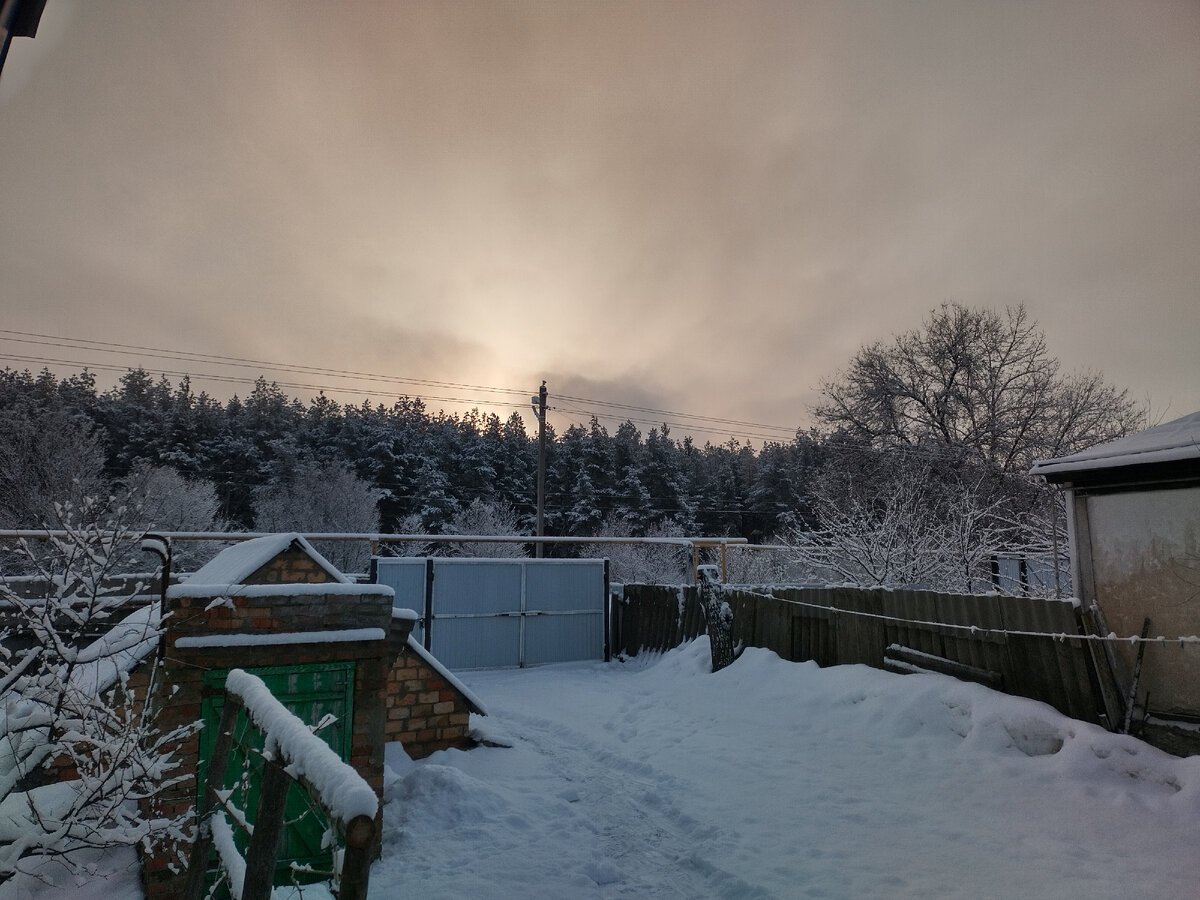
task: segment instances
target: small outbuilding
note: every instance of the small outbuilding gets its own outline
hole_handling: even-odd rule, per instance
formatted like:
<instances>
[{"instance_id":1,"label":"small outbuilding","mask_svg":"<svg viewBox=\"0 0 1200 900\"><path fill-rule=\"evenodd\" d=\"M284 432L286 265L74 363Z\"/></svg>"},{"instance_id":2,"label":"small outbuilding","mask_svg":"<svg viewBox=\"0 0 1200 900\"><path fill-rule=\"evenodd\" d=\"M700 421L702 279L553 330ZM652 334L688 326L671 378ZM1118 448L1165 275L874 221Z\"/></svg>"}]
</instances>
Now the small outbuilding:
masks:
<instances>
[{"instance_id":1,"label":"small outbuilding","mask_svg":"<svg viewBox=\"0 0 1200 900\"><path fill-rule=\"evenodd\" d=\"M1126 641L1109 645L1119 704L1110 711L1110 719L1126 720L1131 695L1145 738L1177 752L1200 752L1200 643L1188 639L1200 634L1200 411L1136 434L1073 455L1036 462L1031 471L1066 490L1074 585L1083 603L1093 608L1104 629L1122 636L1138 636L1149 619L1149 637L1166 639L1145 644L1139 669L1139 644Z\"/></svg>"},{"instance_id":2,"label":"small outbuilding","mask_svg":"<svg viewBox=\"0 0 1200 900\"><path fill-rule=\"evenodd\" d=\"M408 639L417 613L393 608L393 590L385 585L352 583L297 533L259 537L228 547L184 582L169 587L165 594L165 633L161 641L155 701L161 731L201 720L205 726L179 750L184 771L195 771L198 778L176 797L157 797L155 803L173 813L187 810L196 799L198 782L204 779L223 703L225 678L234 667L257 674L285 706L311 726L323 723L319 734L382 798L385 742L399 740L413 757L469 742L469 713L483 713L482 704L450 674ZM329 852L322 844L324 825L305 813L303 798L297 798L294 822L284 834L279 870L281 880ZM149 854L144 863L148 899L178 896L186 873L178 872L174 860ZM329 870L329 861L314 868Z\"/></svg>"}]
</instances>

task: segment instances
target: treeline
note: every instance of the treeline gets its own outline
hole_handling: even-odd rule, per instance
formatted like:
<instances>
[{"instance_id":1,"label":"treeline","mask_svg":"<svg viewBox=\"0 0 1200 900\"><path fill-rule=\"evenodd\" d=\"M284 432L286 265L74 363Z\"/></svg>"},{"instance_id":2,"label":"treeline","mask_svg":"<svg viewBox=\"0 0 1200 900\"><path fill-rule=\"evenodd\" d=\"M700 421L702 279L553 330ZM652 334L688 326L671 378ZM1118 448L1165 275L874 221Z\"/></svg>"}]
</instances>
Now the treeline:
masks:
<instances>
[{"instance_id":1,"label":"treeline","mask_svg":"<svg viewBox=\"0 0 1200 900\"><path fill-rule=\"evenodd\" d=\"M111 390L100 391L90 371L66 377L6 369L0 375L0 464L0 515L6 527L37 526L29 518L56 500L54 481L119 483L137 471L169 469L190 482L211 484L217 499L219 519L233 528L253 528L271 486L292 484L300 471L345 470L370 486L378 497L379 530L442 533L475 500L512 510L518 530L532 534L535 515L537 447L517 412L504 421L494 414L430 412L419 398L400 397L392 404L341 405L321 395L304 404L261 378L248 395L223 401L194 390L186 377L176 383L139 369L128 371ZM667 532L744 537L755 542L768 541L805 520L809 480L823 467L827 447L817 435L800 433L789 443L768 443L757 451L747 443L696 446L689 437L677 441L665 425L643 434L628 420L611 433L595 419L549 435L545 522L548 535L593 536L614 529L634 536ZM99 472L87 472L90 460L98 460Z\"/></svg>"},{"instance_id":2,"label":"treeline","mask_svg":"<svg viewBox=\"0 0 1200 900\"><path fill-rule=\"evenodd\" d=\"M992 585L997 557L1037 554L1059 559L1066 532L1061 497L1027 474L1033 460L1066 454L1137 431L1144 417L1127 393L1092 373L1063 373L1041 330L1020 305L999 311L946 304L932 311L920 328L863 347L837 376L825 382L812 415L825 428L756 450L747 444L697 445L660 427L643 434L628 420L611 433L595 420L549 436L545 531L554 536L711 535L788 542L803 579L971 591ZM229 529L530 535L535 519L537 452L520 416L430 413L419 399L401 397L391 405L339 405L322 395L304 404L261 378L247 397L221 401L140 369L129 371L113 389L100 393L89 372L62 379L6 369L0 379L0 528L26 527L55 519L62 502L100 495L126 498L145 524L175 531Z\"/></svg>"}]
</instances>

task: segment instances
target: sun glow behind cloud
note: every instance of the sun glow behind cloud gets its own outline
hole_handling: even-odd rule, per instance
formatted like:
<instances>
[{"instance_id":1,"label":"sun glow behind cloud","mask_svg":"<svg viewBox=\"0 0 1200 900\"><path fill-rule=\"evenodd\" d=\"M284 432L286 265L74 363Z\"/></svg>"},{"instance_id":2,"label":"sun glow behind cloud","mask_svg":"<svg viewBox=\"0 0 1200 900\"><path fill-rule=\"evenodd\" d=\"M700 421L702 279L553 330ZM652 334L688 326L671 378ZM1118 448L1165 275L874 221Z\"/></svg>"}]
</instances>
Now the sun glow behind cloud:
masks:
<instances>
[{"instance_id":1,"label":"sun glow behind cloud","mask_svg":"<svg viewBox=\"0 0 1200 900\"><path fill-rule=\"evenodd\" d=\"M1068 369L1103 368L1110 379L1181 413L1200 405L1195 351L1200 199L1200 14L1193 5L1065 2L1039 7L981 2L855 3L563 2L156 4L49 4L42 36L15 46L0 86L1 296L10 327L470 384L536 387L546 377L553 391L785 425L804 425L816 389L862 345L916 325L930 308L948 299L975 306L1025 302Z\"/></svg>"}]
</instances>

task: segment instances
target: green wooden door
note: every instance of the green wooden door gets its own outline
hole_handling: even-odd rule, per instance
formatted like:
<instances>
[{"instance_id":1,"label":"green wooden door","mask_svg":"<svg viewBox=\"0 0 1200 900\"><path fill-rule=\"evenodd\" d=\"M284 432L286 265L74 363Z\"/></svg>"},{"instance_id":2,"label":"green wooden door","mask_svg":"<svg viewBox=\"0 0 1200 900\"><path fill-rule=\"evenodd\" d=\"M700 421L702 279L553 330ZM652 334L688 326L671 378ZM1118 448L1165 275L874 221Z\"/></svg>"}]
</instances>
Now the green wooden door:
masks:
<instances>
[{"instance_id":1,"label":"green wooden door","mask_svg":"<svg viewBox=\"0 0 1200 900\"><path fill-rule=\"evenodd\" d=\"M349 761L352 743L354 662L346 662L245 669L261 678L277 699L306 724L315 725L329 714L336 720L319 731L320 736L344 761ZM301 787L294 783L289 790L275 883L279 885L326 880L332 868L332 847L326 845L327 820ZM263 735L251 726L244 711L239 714L223 787L235 789L234 802L245 811L252 824L257 804ZM206 672L202 714L205 725L200 737L200 789L202 791L224 701L224 688L228 670ZM239 849L244 853L249 839L235 826ZM293 865L314 870L311 874L295 870Z\"/></svg>"}]
</instances>

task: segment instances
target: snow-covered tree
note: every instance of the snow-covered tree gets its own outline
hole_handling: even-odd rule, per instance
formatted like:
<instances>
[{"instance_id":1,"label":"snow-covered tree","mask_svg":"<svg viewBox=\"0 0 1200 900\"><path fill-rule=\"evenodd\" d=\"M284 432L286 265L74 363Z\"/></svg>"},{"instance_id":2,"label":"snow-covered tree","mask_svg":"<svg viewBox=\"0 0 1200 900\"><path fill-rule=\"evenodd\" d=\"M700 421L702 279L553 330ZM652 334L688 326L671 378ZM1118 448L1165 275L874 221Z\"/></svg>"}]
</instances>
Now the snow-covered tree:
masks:
<instances>
[{"instance_id":1,"label":"snow-covered tree","mask_svg":"<svg viewBox=\"0 0 1200 900\"><path fill-rule=\"evenodd\" d=\"M215 485L204 479L187 479L172 468L140 465L122 482L136 526L145 531L203 532L229 530L229 523L222 518ZM213 555L212 543L177 541L172 546L172 571L190 571Z\"/></svg>"},{"instance_id":2,"label":"snow-covered tree","mask_svg":"<svg viewBox=\"0 0 1200 900\"><path fill-rule=\"evenodd\" d=\"M55 504L70 501L78 510L84 497L108 495L109 486L104 476L105 452L100 436L88 420L58 408L32 409L22 406L0 412L0 527L15 529L39 529L55 518Z\"/></svg>"},{"instance_id":3,"label":"snow-covered tree","mask_svg":"<svg viewBox=\"0 0 1200 900\"><path fill-rule=\"evenodd\" d=\"M36 576L15 581L0 577L0 697L0 881L37 863L36 857L66 857L78 850L177 841L185 837L188 816L167 816L154 812L154 798L184 781L174 752L193 729L158 730L152 699L157 668L156 649L162 632L158 604L130 608L130 591L113 590L113 576L129 569L129 554L137 550L127 526L127 510L87 499L78 507L62 505L52 526L61 533L19 544ZM140 677L137 687L129 672L138 660Z\"/></svg>"},{"instance_id":4,"label":"snow-covered tree","mask_svg":"<svg viewBox=\"0 0 1200 900\"><path fill-rule=\"evenodd\" d=\"M321 465L307 463L299 465L290 478L282 483L266 485L255 490L256 530L269 532L294 531L313 533L375 533L379 528L378 491L344 467L335 463ZM358 573L365 570L370 552L369 544L351 541L317 542L317 549L335 566L343 572Z\"/></svg>"},{"instance_id":5,"label":"snow-covered tree","mask_svg":"<svg viewBox=\"0 0 1200 900\"><path fill-rule=\"evenodd\" d=\"M675 543L646 541L634 543L602 543L582 545L580 556L587 558L608 558L610 565L610 580L615 583L684 584L690 582L691 553L687 547ZM633 523L615 516L607 521L597 536L602 537L630 537L634 527ZM670 538L683 536L683 531L674 525L651 529L643 536L649 538Z\"/></svg>"},{"instance_id":6,"label":"snow-covered tree","mask_svg":"<svg viewBox=\"0 0 1200 900\"><path fill-rule=\"evenodd\" d=\"M447 532L451 534L485 536L519 535L518 516L511 506L502 501L488 502L475 499L467 506L459 510L452 516ZM527 556L525 546L521 543L479 541L451 544L451 552L457 556L493 558L519 558Z\"/></svg>"},{"instance_id":7,"label":"snow-covered tree","mask_svg":"<svg viewBox=\"0 0 1200 900\"><path fill-rule=\"evenodd\" d=\"M815 526L796 529L794 538L797 560L811 578L873 586L913 586L936 590L969 592L990 590L991 559L995 554L1026 546L1031 538L1016 511L1011 494L988 484L989 466L955 467L949 460L932 453L879 453L847 451L846 458L826 470L814 485L811 500Z\"/></svg>"}]
</instances>

